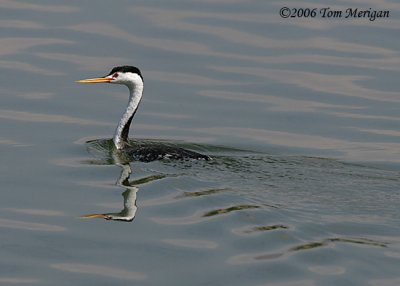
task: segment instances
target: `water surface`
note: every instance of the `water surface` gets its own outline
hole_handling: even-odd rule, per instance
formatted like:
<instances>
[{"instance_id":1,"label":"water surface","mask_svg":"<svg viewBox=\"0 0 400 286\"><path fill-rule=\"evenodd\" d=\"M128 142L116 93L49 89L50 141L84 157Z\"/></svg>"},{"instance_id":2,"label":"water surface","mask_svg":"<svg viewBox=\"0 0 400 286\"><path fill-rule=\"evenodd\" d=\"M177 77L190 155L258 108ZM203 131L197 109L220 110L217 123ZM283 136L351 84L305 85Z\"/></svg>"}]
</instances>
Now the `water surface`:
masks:
<instances>
[{"instance_id":1,"label":"water surface","mask_svg":"<svg viewBox=\"0 0 400 286\"><path fill-rule=\"evenodd\" d=\"M131 285L396 285L400 283L399 214L399 110L399 4L393 1L341 1L331 8L357 7L390 10L390 18L372 22L367 19L283 19L278 16L280 7L324 7L332 4L327 1L291 2L233 1L180 1L90 2L18 1L0 0L0 63L1 75L0 141L1 163L0 226L1 232L0 285L26 284L31 285ZM165 161L151 163L129 162L115 155L107 145L127 100L127 88L112 85L76 85L74 80L107 74L113 66L131 64L141 68L145 82L145 93L131 129L131 137L173 144L211 155L213 161ZM120 220L84 219L81 215L118 213Z\"/></svg>"}]
</instances>

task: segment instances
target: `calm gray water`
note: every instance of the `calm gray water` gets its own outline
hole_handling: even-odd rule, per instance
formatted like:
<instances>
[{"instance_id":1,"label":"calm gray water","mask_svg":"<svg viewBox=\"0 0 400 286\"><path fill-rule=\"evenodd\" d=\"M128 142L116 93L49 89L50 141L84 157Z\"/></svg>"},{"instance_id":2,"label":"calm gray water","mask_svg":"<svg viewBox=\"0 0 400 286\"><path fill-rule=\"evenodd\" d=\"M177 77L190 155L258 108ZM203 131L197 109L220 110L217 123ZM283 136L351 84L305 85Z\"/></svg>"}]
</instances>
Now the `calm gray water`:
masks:
<instances>
[{"instance_id":1,"label":"calm gray water","mask_svg":"<svg viewBox=\"0 0 400 286\"><path fill-rule=\"evenodd\" d=\"M236 0L193 1L37 1L0 0L0 70L1 74L0 119L0 187L0 285L370 285L400 285L400 123L400 37L400 4L396 1L337 1L335 6L329 6L331 1L288 2ZM105 85L77 85L74 80L107 74L112 67L126 64L141 67L145 82L145 95L131 127L131 137L174 144L212 155L211 162L128 162L109 149L109 140L128 99L126 87ZM373 21L366 18L281 18L278 10L284 6L295 8L331 8L337 10L352 8L390 11L390 17ZM82 217L95 214L114 214L132 221L126 222Z\"/></svg>"}]
</instances>

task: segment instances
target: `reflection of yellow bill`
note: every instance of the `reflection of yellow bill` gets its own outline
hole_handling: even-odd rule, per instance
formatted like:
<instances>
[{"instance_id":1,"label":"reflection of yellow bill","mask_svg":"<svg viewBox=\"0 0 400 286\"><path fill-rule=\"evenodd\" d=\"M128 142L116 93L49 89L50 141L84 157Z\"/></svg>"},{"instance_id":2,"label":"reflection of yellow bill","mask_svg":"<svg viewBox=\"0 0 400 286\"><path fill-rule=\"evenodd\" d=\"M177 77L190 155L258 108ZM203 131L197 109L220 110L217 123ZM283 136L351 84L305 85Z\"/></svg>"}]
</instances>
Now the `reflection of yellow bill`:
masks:
<instances>
[{"instance_id":1,"label":"reflection of yellow bill","mask_svg":"<svg viewBox=\"0 0 400 286\"><path fill-rule=\"evenodd\" d=\"M113 80L112 78L102 77L98 78L85 79L76 81L78 83L105 83L109 82Z\"/></svg>"}]
</instances>

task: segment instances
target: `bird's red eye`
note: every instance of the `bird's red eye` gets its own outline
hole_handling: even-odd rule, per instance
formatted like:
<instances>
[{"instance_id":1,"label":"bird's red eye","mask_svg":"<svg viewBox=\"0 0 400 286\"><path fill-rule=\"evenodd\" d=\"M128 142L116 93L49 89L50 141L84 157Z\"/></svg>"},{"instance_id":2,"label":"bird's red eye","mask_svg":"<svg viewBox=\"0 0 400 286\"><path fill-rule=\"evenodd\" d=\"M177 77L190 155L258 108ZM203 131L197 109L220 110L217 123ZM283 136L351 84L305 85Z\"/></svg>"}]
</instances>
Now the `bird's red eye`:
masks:
<instances>
[{"instance_id":1,"label":"bird's red eye","mask_svg":"<svg viewBox=\"0 0 400 286\"><path fill-rule=\"evenodd\" d=\"M120 75L118 73L114 73L112 77L115 78L116 78Z\"/></svg>"}]
</instances>

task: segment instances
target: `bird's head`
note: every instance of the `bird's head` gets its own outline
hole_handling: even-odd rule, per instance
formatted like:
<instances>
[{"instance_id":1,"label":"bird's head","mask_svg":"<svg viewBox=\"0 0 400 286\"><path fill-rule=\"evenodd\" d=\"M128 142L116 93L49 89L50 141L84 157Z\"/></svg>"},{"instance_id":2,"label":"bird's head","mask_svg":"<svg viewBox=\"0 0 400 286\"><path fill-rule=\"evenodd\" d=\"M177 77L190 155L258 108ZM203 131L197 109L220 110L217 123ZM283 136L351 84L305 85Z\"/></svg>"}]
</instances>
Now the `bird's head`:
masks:
<instances>
[{"instance_id":1,"label":"bird's head","mask_svg":"<svg viewBox=\"0 0 400 286\"><path fill-rule=\"evenodd\" d=\"M142 75L140 71L137 67L131 66L119 66L113 68L107 76L87 79L79 80L76 82L81 83L105 83L120 84L128 86L128 88L133 88L139 86L143 86L143 79Z\"/></svg>"}]
</instances>

